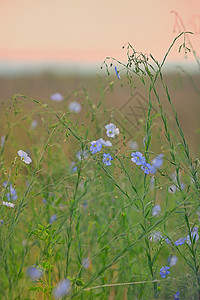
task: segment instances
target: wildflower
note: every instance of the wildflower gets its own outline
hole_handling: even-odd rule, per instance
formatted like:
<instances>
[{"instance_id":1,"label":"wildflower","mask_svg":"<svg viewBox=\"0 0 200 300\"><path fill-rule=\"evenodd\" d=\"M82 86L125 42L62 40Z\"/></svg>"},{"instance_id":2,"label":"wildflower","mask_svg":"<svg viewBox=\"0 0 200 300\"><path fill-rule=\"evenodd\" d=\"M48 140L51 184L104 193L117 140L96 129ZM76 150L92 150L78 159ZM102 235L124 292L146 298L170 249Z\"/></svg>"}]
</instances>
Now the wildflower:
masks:
<instances>
[{"instance_id":1,"label":"wildflower","mask_svg":"<svg viewBox=\"0 0 200 300\"><path fill-rule=\"evenodd\" d=\"M132 140L128 142L129 147L133 150L137 150L138 149L138 145L136 141L132 141Z\"/></svg>"},{"instance_id":2,"label":"wildflower","mask_svg":"<svg viewBox=\"0 0 200 300\"><path fill-rule=\"evenodd\" d=\"M152 242L156 242L162 239L162 235L160 231L158 231L154 232L154 233L150 235L149 240Z\"/></svg>"},{"instance_id":3,"label":"wildflower","mask_svg":"<svg viewBox=\"0 0 200 300\"><path fill-rule=\"evenodd\" d=\"M94 154L100 151L101 151L102 145L98 140L97 141L93 141L89 144L91 144L90 150L92 154Z\"/></svg>"},{"instance_id":4,"label":"wildflower","mask_svg":"<svg viewBox=\"0 0 200 300\"><path fill-rule=\"evenodd\" d=\"M15 207L15 204L10 202L3 201L2 205L3 203L3 205L8 207L13 208Z\"/></svg>"},{"instance_id":5,"label":"wildflower","mask_svg":"<svg viewBox=\"0 0 200 300\"><path fill-rule=\"evenodd\" d=\"M199 239L198 228L196 225L191 231L191 237L193 242L194 239L194 243L195 242ZM191 242L189 234L186 239L186 243L189 245L191 245Z\"/></svg>"},{"instance_id":6,"label":"wildflower","mask_svg":"<svg viewBox=\"0 0 200 300\"><path fill-rule=\"evenodd\" d=\"M53 293L55 299L59 299L65 295L66 295L70 292L69 291L71 284L70 280L66 279L65 279L59 283L54 290Z\"/></svg>"},{"instance_id":7,"label":"wildflower","mask_svg":"<svg viewBox=\"0 0 200 300\"><path fill-rule=\"evenodd\" d=\"M77 167L75 162L73 161L72 161L69 167L69 169L73 172L77 171Z\"/></svg>"},{"instance_id":8,"label":"wildflower","mask_svg":"<svg viewBox=\"0 0 200 300\"><path fill-rule=\"evenodd\" d=\"M144 172L145 174L149 174L150 173L151 165L148 163L143 163L143 166L142 164L141 168Z\"/></svg>"},{"instance_id":9,"label":"wildflower","mask_svg":"<svg viewBox=\"0 0 200 300\"><path fill-rule=\"evenodd\" d=\"M47 202L48 201L44 198L42 201L43 204L46 204Z\"/></svg>"},{"instance_id":10,"label":"wildflower","mask_svg":"<svg viewBox=\"0 0 200 300\"><path fill-rule=\"evenodd\" d=\"M101 145L107 147L111 147L112 145L113 144L109 141L105 141L101 138L97 141L99 141L99 143L103 144Z\"/></svg>"},{"instance_id":11,"label":"wildflower","mask_svg":"<svg viewBox=\"0 0 200 300\"><path fill-rule=\"evenodd\" d=\"M87 258L83 259L82 264L84 269L87 269L89 266L89 260L90 259Z\"/></svg>"},{"instance_id":12,"label":"wildflower","mask_svg":"<svg viewBox=\"0 0 200 300\"><path fill-rule=\"evenodd\" d=\"M177 188L175 187L177 186L173 184L173 185L170 186L168 190L170 193L175 193L175 192Z\"/></svg>"},{"instance_id":13,"label":"wildflower","mask_svg":"<svg viewBox=\"0 0 200 300\"><path fill-rule=\"evenodd\" d=\"M75 101L74 101L70 103L69 104L69 110L73 112L79 113L81 110L81 104Z\"/></svg>"},{"instance_id":14,"label":"wildflower","mask_svg":"<svg viewBox=\"0 0 200 300\"><path fill-rule=\"evenodd\" d=\"M32 160L28 155L27 153L22 150L20 150L17 152L19 156L20 156L22 161L23 161L27 164L29 164L33 161Z\"/></svg>"},{"instance_id":15,"label":"wildflower","mask_svg":"<svg viewBox=\"0 0 200 300\"><path fill-rule=\"evenodd\" d=\"M164 267L164 265L160 270L161 279L162 278L167 278L165 277L171 273L167 270L169 270L171 268L167 266Z\"/></svg>"},{"instance_id":16,"label":"wildflower","mask_svg":"<svg viewBox=\"0 0 200 300\"><path fill-rule=\"evenodd\" d=\"M85 210L88 206L88 204L87 200L84 200L83 203L83 207Z\"/></svg>"},{"instance_id":17,"label":"wildflower","mask_svg":"<svg viewBox=\"0 0 200 300\"><path fill-rule=\"evenodd\" d=\"M155 174L157 169L161 167L163 163L163 158L162 160L163 154L161 154L159 155L152 160L151 165L150 172L153 174Z\"/></svg>"},{"instance_id":18,"label":"wildflower","mask_svg":"<svg viewBox=\"0 0 200 300\"><path fill-rule=\"evenodd\" d=\"M171 243L170 239L166 237L165 240L167 244L170 244Z\"/></svg>"},{"instance_id":19,"label":"wildflower","mask_svg":"<svg viewBox=\"0 0 200 300\"><path fill-rule=\"evenodd\" d=\"M58 215L54 214L50 217L49 222L51 225L55 220L56 222L57 217L57 216Z\"/></svg>"},{"instance_id":20,"label":"wildflower","mask_svg":"<svg viewBox=\"0 0 200 300\"><path fill-rule=\"evenodd\" d=\"M178 259L177 256L173 255L170 255L167 260L168 262L170 267L173 266L175 266L177 262Z\"/></svg>"},{"instance_id":21,"label":"wildflower","mask_svg":"<svg viewBox=\"0 0 200 300\"><path fill-rule=\"evenodd\" d=\"M65 98L59 93L55 93L50 96L52 101L60 102Z\"/></svg>"},{"instance_id":22,"label":"wildflower","mask_svg":"<svg viewBox=\"0 0 200 300\"><path fill-rule=\"evenodd\" d=\"M151 191L154 187L155 183L155 178L153 175L150 180L150 189Z\"/></svg>"},{"instance_id":23,"label":"wildflower","mask_svg":"<svg viewBox=\"0 0 200 300\"><path fill-rule=\"evenodd\" d=\"M159 206L158 204L154 206L152 210L152 216L155 216L160 214L161 210L160 204Z\"/></svg>"},{"instance_id":24,"label":"wildflower","mask_svg":"<svg viewBox=\"0 0 200 300\"><path fill-rule=\"evenodd\" d=\"M31 130L33 130L37 127L38 123L37 120L33 120L31 124Z\"/></svg>"},{"instance_id":25,"label":"wildflower","mask_svg":"<svg viewBox=\"0 0 200 300\"><path fill-rule=\"evenodd\" d=\"M82 160L88 158L88 152L86 150L82 150L78 152L77 153L76 155L79 160Z\"/></svg>"},{"instance_id":26,"label":"wildflower","mask_svg":"<svg viewBox=\"0 0 200 300\"><path fill-rule=\"evenodd\" d=\"M180 291L177 291L174 295L174 299L176 300L180 300Z\"/></svg>"},{"instance_id":27,"label":"wildflower","mask_svg":"<svg viewBox=\"0 0 200 300\"><path fill-rule=\"evenodd\" d=\"M122 79L121 78L118 71L116 65L115 67L115 72L117 76L118 79Z\"/></svg>"},{"instance_id":28,"label":"wildflower","mask_svg":"<svg viewBox=\"0 0 200 300\"><path fill-rule=\"evenodd\" d=\"M174 245L176 246L180 246L184 244L186 240L186 238L182 238L178 239L177 241L175 241Z\"/></svg>"},{"instance_id":29,"label":"wildflower","mask_svg":"<svg viewBox=\"0 0 200 300\"><path fill-rule=\"evenodd\" d=\"M0 225L3 226L4 222L1 218L0 223Z\"/></svg>"},{"instance_id":30,"label":"wildflower","mask_svg":"<svg viewBox=\"0 0 200 300\"><path fill-rule=\"evenodd\" d=\"M28 267L27 271L27 275L33 280L36 280L42 277L44 272L43 270L37 267L33 266L29 267Z\"/></svg>"},{"instance_id":31,"label":"wildflower","mask_svg":"<svg viewBox=\"0 0 200 300\"><path fill-rule=\"evenodd\" d=\"M5 142L5 136L3 136L5 135L1 136L1 148L2 148Z\"/></svg>"},{"instance_id":32,"label":"wildflower","mask_svg":"<svg viewBox=\"0 0 200 300\"><path fill-rule=\"evenodd\" d=\"M142 153L137 151L134 153L134 152L130 155L132 156L131 161L133 161L133 162L137 164L135 165L143 165L145 162L145 157L143 157Z\"/></svg>"},{"instance_id":33,"label":"wildflower","mask_svg":"<svg viewBox=\"0 0 200 300\"><path fill-rule=\"evenodd\" d=\"M11 199L14 201L18 198L17 193L15 189L12 185L11 183L8 187L7 184L7 182L4 182L3 185L8 191L8 193L6 195L8 201L11 201Z\"/></svg>"},{"instance_id":34,"label":"wildflower","mask_svg":"<svg viewBox=\"0 0 200 300\"><path fill-rule=\"evenodd\" d=\"M102 162L108 166L112 165L111 164L111 160L113 160L113 159L109 153L106 154L106 153L103 154L103 158Z\"/></svg>"},{"instance_id":35,"label":"wildflower","mask_svg":"<svg viewBox=\"0 0 200 300\"><path fill-rule=\"evenodd\" d=\"M119 129L112 123L109 124L105 126L105 127L107 131L106 132L107 136L110 137L114 138L115 136L119 134Z\"/></svg>"}]
</instances>

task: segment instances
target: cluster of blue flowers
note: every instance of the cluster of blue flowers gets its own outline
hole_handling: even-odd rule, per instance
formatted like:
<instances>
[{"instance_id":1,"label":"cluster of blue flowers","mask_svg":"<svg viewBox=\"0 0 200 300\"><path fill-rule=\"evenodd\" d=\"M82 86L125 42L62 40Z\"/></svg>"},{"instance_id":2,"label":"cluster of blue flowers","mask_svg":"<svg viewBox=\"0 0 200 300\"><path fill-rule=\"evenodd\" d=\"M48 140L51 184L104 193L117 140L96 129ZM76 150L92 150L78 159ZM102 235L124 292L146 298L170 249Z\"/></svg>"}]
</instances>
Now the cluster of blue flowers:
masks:
<instances>
[{"instance_id":1,"label":"cluster of blue flowers","mask_svg":"<svg viewBox=\"0 0 200 300\"><path fill-rule=\"evenodd\" d=\"M156 157L152 160L152 164L147 163L145 159L145 158L141 152L137 151L131 154L132 157L131 160L132 161L137 165L141 165L141 169L143 170L145 174L150 174L148 173L155 174L157 169L161 167L163 163L163 158L162 160L163 154L161 154Z\"/></svg>"},{"instance_id":2,"label":"cluster of blue flowers","mask_svg":"<svg viewBox=\"0 0 200 300\"><path fill-rule=\"evenodd\" d=\"M132 161L137 165L141 165L141 169L143 170L145 174L149 174L150 173L151 165L148 163L146 163L145 158L142 154L141 152L137 151L134 154L134 152L130 155L132 156L131 161Z\"/></svg>"},{"instance_id":3,"label":"cluster of blue flowers","mask_svg":"<svg viewBox=\"0 0 200 300\"><path fill-rule=\"evenodd\" d=\"M183 237L174 242L174 245L178 247L179 246L183 245L185 242L189 245L191 245L190 235L188 233L187 237ZM199 240L198 228L196 225L191 231L190 233L191 235L192 240L195 242L197 242L198 238Z\"/></svg>"},{"instance_id":4,"label":"cluster of blue flowers","mask_svg":"<svg viewBox=\"0 0 200 300\"><path fill-rule=\"evenodd\" d=\"M102 147L111 147L112 145L113 144L109 141L104 141L101 137L100 139L96 141L93 141L89 144L91 144L90 150L92 154L94 154L101 151ZM107 131L106 132L107 136L113 138L117 135L119 134L119 129L112 123L109 124L105 126L105 127ZM112 156L108 153L105 153L104 152L102 161L105 165L109 166L111 165L111 161L113 160Z\"/></svg>"}]
</instances>

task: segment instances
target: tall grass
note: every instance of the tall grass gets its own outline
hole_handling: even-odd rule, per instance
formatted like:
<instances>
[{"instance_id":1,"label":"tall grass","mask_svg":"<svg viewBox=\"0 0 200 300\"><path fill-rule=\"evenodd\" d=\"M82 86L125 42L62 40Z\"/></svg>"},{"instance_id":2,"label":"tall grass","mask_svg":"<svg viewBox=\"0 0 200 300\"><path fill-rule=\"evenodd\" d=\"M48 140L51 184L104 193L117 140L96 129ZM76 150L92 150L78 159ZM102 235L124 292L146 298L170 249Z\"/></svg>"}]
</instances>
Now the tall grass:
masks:
<instances>
[{"instance_id":1,"label":"tall grass","mask_svg":"<svg viewBox=\"0 0 200 300\"><path fill-rule=\"evenodd\" d=\"M86 89L76 94L83 107L81 114L68 111L64 112L58 109L59 104L52 105L24 95L13 95L10 109L15 117L14 121L7 118L6 137L1 148L1 202L15 203L15 207L1 206L0 248L1 260L0 294L2 299L60 299L109 299L171 299L180 292L180 299L200 299L199 246L198 224L200 212L199 159L192 156L162 72L167 56L174 45L183 38L180 50L189 51L186 41L190 32L183 31L174 39L161 64L152 56L137 52L129 43L125 46L127 50L127 63L121 62L114 58L106 58L103 64L110 76L111 68L116 67L116 79L111 78L108 85L103 88L97 104L93 103ZM159 159L158 155L163 154L160 165L146 174L140 166L131 161L137 150L131 150L127 141L128 130L125 119L119 134L113 138L106 135L105 125L116 122L117 109L107 110L103 102L105 94L112 92L113 80L127 80L134 87L136 76L145 88L148 100L146 117L141 121L143 125L139 133L144 139L138 149L147 164L153 165ZM110 141L114 146L105 146L94 154L91 153L91 142L102 138ZM16 153L21 149L27 152L33 161L27 165ZM103 153L108 153L112 156L111 165L107 165L103 159ZM36 116L39 122L37 127L30 129L30 125ZM168 267L171 273L163 276L162 267ZM12 147L12 155L7 156L8 147ZM155 213L155 208L159 205L162 210ZM176 264L171 262L172 257L177 260ZM68 103L67 96L62 102ZM105 115L110 117L107 124ZM87 116L79 116L85 112ZM19 138L24 134L24 140Z\"/></svg>"}]
</instances>

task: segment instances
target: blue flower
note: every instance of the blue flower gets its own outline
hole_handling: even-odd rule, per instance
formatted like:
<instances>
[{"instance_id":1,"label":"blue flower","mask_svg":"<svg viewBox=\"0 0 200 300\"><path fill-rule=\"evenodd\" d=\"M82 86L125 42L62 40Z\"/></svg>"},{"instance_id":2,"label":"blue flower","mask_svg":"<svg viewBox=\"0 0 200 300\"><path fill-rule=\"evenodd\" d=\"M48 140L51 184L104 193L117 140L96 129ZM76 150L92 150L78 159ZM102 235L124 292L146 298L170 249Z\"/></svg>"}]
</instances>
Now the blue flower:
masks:
<instances>
[{"instance_id":1,"label":"blue flower","mask_svg":"<svg viewBox=\"0 0 200 300\"><path fill-rule=\"evenodd\" d=\"M177 246L183 245L185 243L186 239L187 238L182 238L178 239L177 241L175 241L174 245Z\"/></svg>"},{"instance_id":2,"label":"blue flower","mask_svg":"<svg viewBox=\"0 0 200 300\"><path fill-rule=\"evenodd\" d=\"M101 151L102 145L103 144L99 142L99 140L95 141L93 141L89 144L91 144L90 150L92 154L94 154L100 151Z\"/></svg>"},{"instance_id":3,"label":"blue flower","mask_svg":"<svg viewBox=\"0 0 200 300\"><path fill-rule=\"evenodd\" d=\"M44 272L43 270L37 267L33 266L29 267L28 267L27 271L27 275L33 280L36 280L42 277Z\"/></svg>"},{"instance_id":4,"label":"blue flower","mask_svg":"<svg viewBox=\"0 0 200 300\"><path fill-rule=\"evenodd\" d=\"M5 142L5 136L3 136L5 135L1 136L1 148L2 148Z\"/></svg>"},{"instance_id":5,"label":"blue flower","mask_svg":"<svg viewBox=\"0 0 200 300\"><path fill-rule=\"evenodd\" d=\"M110 147L112 146L112 143L109 141L104 141L101 137L98 141L103 145L101 146Z\"/></svg>"},{"instance_id":6,"label":"blue flower","mask_svg":"<svg viewBox=\"0 0 200 300\"><path fill-rule=\"evenodd\" d=\"M164 267L164 265L160 270L161 279L162 278L167 278L165 277L171 273L167 270L169 270L171 268L167 266Z\"/></svg>"},{"instance_id":7,"label":"blue flower","mask_svg":"<svg viewBox=\"0 0 200 300\"><path fill-rule=\"evenodd\" d=\"M167 244L170 244L171 243L170 239L166 237L165 240Z\"/></svg>"},{"instance_id":8,"label":"blue flower","mask_svg":"<svg viewBox=\"0 0 200 300\"><path fill-rule=\"evenodd\" d=\"M7 184L7 182L4 182L3 185L8 191L8 193L6 195L8 201L14 200L13 201L17 200L18 196L17 197L17 193L15 189L12 185L11 183L8 187Z\"/></svg>"},{"instance_id":9,"label":"blue flower","mask_svg":"<svg viewBox=\"0 0 200 300\"><path fill-rule=\"evenodd\" d=\"M23 161L27 164L29 164L33 161L32 160L28 155L27 153L22 150L20 150L17 152L21 159Z\"/></svg>"},{"instance_id":10,"label":"blue flower","mask_svg":"<svg viewBox=\"0 0 200 300\"><path fill-rule=\"evenodd\" d=\"M115 67L115 72L117 76L118 79L122 79L121 78L118 71L116 65Z\"/></svg>"},{"instance_id":11,"label":"blue flower","mask_svg":"<svg viewBox=\"0 0 200 300\"><path fill-rule=\"evenodd\" d=\"M88 258L84 258L82 262L83 268L86 269L89 267L90 262Z\"/></svg>"},{"instance_id":12,"label":"blue flower","mask_svg":"<svg viewBox=\"0 0 200 300\"><path fill-rule=\"evenodd\" d=\"M119 129L112 123L109 124L105 126L105 127L107 131L106 132L107 136L110 137L114 138L115 136L119 134Z\"/></svg>"},{"instance_id":13,"label":"blue flower","mask_svg":"<svg viewBox=\"0 0 200 300\"><path fill-rule=\"evenodd\" d=\"M180 300L180 291L177 291L174 295L174 299L176 300Z\"/></svg>"},{"instance_id":14,"label":"blue flower","mask_svg":"<svg viewBox=\"0 0 200 300\"><path fill-rule=\"evenodd\" d=\"M177 262L178 259L177 256L173 255L170 255L167 260L168 262L170 267L173 266L175 266Z\"/></svg>"},{"instance_id":15,"label":"blue flower","mask_svg":"<svg viewBox=\"0 0 200 300\"><path fill-rule=\"evenodd\" d=\"M77 167L75 162L73 161L72 161L69 167L69 169L73 172L77 171Z\"/></svg>"},{"instance_id":16,"label":"blue flower","mask_svg":"<svg viewBox=\"0 0 200 300\"><path fill-rule=\"evenodd\" d=\"M0 225L3 226L4 222L1 218L0 223Z\"/></svg>"},{"instance_id":17,"label":"blue flower","mask_svg":"<svg viewBox=\"0 0 200 300\"><path fill-rule=\"evenodd\" d=\"M194 243L195 242L199 239L198 228L196 225L191 231L191 237L193 241L194 239ZM191 245L191 242L189 234L186 239L188 241L186 241L188 245Z\"/></svg>"},{"instance_id":18,"label":"blue flower","mask_svg":"<svg viewBox=\"0 0 200 300\"><path fill-rule=\"evenodd\" d=\"M153 174L155 174L158 167L159 168L161 167L163 163L163 159L162 159L164 155L162 154L159 155L152 160L151 165L150 172Z\"/></svg>"},{"instance_id":19,"label":"blue flower","mask_svg":"<svg viewBox=\"0 0 200 300\"><path fill-rule=\"evenodd\" d=\"M31 124L31 130L33 130L37 127L38 123L37 120L33 120Z\"/></svg>"},{"instance_id":20,"label":"blue flower","mask_svg":"<svg viewBox=\"0 0 200 300\"><path fill-rule=\"evenodd\" d=\"M134 153L134 152L130 155L132 156L131 161L133 161L133 162L137 164L135 165L143 165L145 162L145 157L143 157L142 153L137 151Z\"/></svg>"},{"instance_id":21,"label":"blue flower","mask_svg":"<svg viewBox=\"0 0 200 300\"><path fill-rule=\"evenodd\" d=\"M50 217L49 222L51 225L55 220L56 222L57 217L57 216L58 215L54 214Z\"/></svg>"},{"instance_id":22,"label":"blue flower","mask_svg":"<svg viewBox=\"0 0 200 300\"><path fill-rule=\"evenodd\" d=\"M55 298L55 299L59 299L65 295L68 294L71 286L71 284L70 280L66 279L65 279L59 283L55 289L54 288L53 294Z\"/></svg>"},{"instance_id":23,"label":"blue flower","mask_svg":"<svg viewBox=\"0 0 200 300\"><path fill-rule=\"evenodd\" d=\"M159 206L158 204L154 206L152 210L152 216L155 216L160 214L161 210L160 204Z\"/></svg>"},{"instance_id":24,"label":"blue flower","mask_svg":"<svg viewBox=\"0 0 200 300\"><path fill-rule=\"evenodd\" d=\"M142 164L141 168L144 172L145 174L149 174L150 173L151 165L148 163L143 163L143 166Z\"/></svg>"},{"instance_id":25,"label":"blue flower","mask_svg":"<svg viewBox=\"0 0 200 300\"><path fill-rule=\"evenodd\" d=\"M82 160L88 158L88 154L87 150L80 150L82 151L78 151L76 155L79 160Z\"/></svg>"},{"instance_id":26,"label":"blue flower","mask_svg":"<svg viewBox=\"0 0 200 300\"><path fill-rule=\"evenodd\" d=\"M155 231L157 232L152 233L149 238L149 239L151 242L155 242L155 243L159 241L163 238L162 233L159 231Z\"/></svg>"},{"instance_id":27,"label":"blue flower","mask_svg":"<svg viewBox=\"0 0 200 300\"><path fill-rule=\"evenodd\" d=\"M87 200L84 200L83 203L83 207L85 210L88 206L88 204Z\"/></svg>"},{"instance_id":28,"label":"blue flower","mask_svg":"<svg viewBox=\"0 0 200 300\"><path fill-rule=\"evenodd\" d=\"M81 104L78 102L74 101L70 103L69 104L69 110L74 112L79 113L81 110Z\"/></svg>"},{"instance_id":29,"label":"blue flower","mask_svg":"<svg viewBox=\"0 0 200 300\"><path fill-rule=\"evenodd\" d=\"M52 101L54 101L59 102L63 100L65 98L59 93L55 93L50 96Z\"/></svg>"},{"instance_id":30,"label":"blue flower","mask_svg":"<svg viewBox=\"0 0 200 300\"><path fill-rule=\"evenodd\" d=\"M102 162L108 166L112 165L111 164L111 160L113 160L113 159L109 153L106 154L106 153L103 154L103 158Z\"/></svg>"}]
</instances>

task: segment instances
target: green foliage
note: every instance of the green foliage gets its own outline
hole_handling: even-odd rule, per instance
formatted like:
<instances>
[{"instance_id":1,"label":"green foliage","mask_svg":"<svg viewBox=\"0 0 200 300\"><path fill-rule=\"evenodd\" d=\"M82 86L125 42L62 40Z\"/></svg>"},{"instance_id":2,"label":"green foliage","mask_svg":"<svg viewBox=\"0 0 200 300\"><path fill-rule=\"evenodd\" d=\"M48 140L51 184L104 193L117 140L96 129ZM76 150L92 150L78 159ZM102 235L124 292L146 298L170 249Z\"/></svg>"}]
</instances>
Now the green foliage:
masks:
<instances>
[{"instance_id":1,"label":"green foliage","mask_svg":"<svg viewBox=\"0 0 200 300\"><path fill-rule=\"evenodd\" d=\"M182 299L198 299L200 290L198 222L200 204L199 161L197 154L193 155L187 142L162 73L162 68L171 49L180 38L185 38L179 49L188 50L187 37L189 33L183 32L173 41L161 64L152 56L136 52L132 45L127 44L127 63L123 63L113 58L107 58L103 64L110 75L112 66L117 65L124 70L124 77L131 86L131 94L136 87L136 77L145 88L147 100L144 117L138 120L139 129L129 128L122 112L106 107L103 100L106 94L112 95L116 80L112 77L102 89L97 103L93 103L92 98L86 88L73 93L73 97L81 102L83 111L80 115L64 110L57 110L55 105L42 102L24 95L13 95L13 109L9 113L14 115L13 125L8 121L6 138L1 150L1 202L7 201L8 193L13 197L12 188L16 189L17 197L14 209L2 204L0 217L4 222L0 228L0 250L1 258L0 299L52 299L55 295L55 287L64 280L69 280L71 284L63 297L78 299L170 299L179 290ZM135 165L131 160L131 150L128 146L128 131L132 131L145 160L150 163L160 153L164 153L163 164L154 173L144 174L139 165ZM90 153L90 142L100 138L109 139L105 134L105 125L115 121L120 115L120 135L110 139L113 147L102 147L101 151L94 154ZM170 268L170 275L161 279L160 268L169 264L168 260L171 255L177 255L178 263ZM18 149L29 149L32 160L32 164L25 164L16 154ZM26 270L30 266L34 266L44 271L41 277L29 280ZM102 162L103 152L110 153L113 159L111 166L107 166ZM41 120L36 130L29 130L29 125L36 115ZM156 204L160 204L161 212L156 215L152 213ZM25 138L21 141L14 131L19 129ZM185 238L184 244L180 245L174 243L181 238ZM8 148L12 149L8 160L5 155ZM35 109L35 113L25 106L31 104ZM158 86L162 88L162 96ZM69 100L67 96L64 103Z\"/></svg>"}]
</instances>

